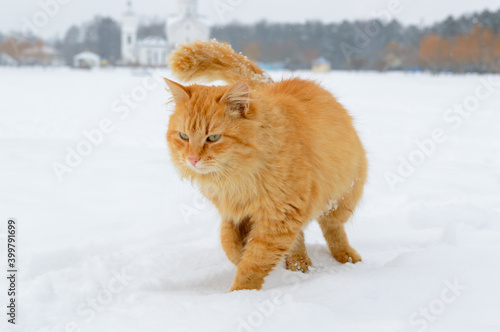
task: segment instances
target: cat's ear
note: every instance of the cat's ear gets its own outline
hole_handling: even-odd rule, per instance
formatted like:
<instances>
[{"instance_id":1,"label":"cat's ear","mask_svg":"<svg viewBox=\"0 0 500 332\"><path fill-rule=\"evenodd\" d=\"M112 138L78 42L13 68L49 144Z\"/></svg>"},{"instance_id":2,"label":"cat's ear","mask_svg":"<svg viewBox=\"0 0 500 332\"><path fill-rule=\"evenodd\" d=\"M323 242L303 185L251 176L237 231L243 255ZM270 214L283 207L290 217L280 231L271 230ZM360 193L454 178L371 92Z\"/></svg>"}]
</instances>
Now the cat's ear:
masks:
<instances>
[{"instance_id":1,"label":"cat's ear","mask_svg":"<svg viewBox=\"0 0 500 332\"><path fill-rule=\"evenodd\" d=\"M233 85L224 95L221 99L227 106L227 110L229 114L239 117L246 117L247 113L249 109L250 101L250 89L247 83L240 81Z\"/></svg>"},{"instance_id":2,"label":"cat's ear","mask_svg":"<svg viewBox=\"0 0 500 332\"><path fill-rule=\"evenodd\" d=\"M164 78L164 79L170 90L174 99L175 103L179 103L179 102L187 100L190 96L189 91L186 87L180 84L170 80L166 78Z\"/></svg>"}]
</instances>

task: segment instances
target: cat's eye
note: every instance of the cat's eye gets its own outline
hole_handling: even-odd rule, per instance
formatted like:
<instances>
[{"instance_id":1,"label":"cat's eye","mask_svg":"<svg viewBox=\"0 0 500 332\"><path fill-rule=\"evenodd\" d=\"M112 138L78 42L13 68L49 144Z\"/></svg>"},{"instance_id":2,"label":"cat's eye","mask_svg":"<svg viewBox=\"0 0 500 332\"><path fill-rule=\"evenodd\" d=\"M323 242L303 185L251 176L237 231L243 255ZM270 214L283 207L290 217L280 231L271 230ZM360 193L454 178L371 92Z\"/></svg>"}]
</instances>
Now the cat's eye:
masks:
<instances>
[{"instance_id":1,"label":"cat's eye","mask_svg":"<svg viewBox=\"0 0 500 332\"><path fill-rule=\"evenodd\" d=\"M180 132L179 131L179 136L183 139L185 140L189 140L189 136L184 133Z\"/></svg>"},{"instance_id":2,"label":"cat's eye","mask_svg":"<svg viewBox=\"0 0 500 332\"><path fill-rule=\"evenodd\" d=\"M212 135L208 137L207 140L207 141L211 142L215 142L219 140L221 137L221 135Z\"/></svg>"}]
</instances>

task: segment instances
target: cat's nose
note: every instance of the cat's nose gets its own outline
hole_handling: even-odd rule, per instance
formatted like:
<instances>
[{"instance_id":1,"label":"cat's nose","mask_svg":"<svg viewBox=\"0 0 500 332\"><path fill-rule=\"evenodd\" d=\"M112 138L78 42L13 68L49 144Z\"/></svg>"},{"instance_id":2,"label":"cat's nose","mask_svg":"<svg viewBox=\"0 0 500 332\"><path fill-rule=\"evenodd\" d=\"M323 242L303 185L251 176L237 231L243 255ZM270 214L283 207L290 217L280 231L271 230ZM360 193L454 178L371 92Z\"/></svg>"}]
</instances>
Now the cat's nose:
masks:
<instances>
[{"instance_id":1,"label":"cat's nose","mask_svg":"<svg viewBox=\"0 0 500 332\"><path fill-rule=\"evenodd\" d=\"M196 164L200 159L196 157L190 157L189 159L188 157L189 163L190 161L192 165L195 166Z\"/></svg>"}]
</instances>

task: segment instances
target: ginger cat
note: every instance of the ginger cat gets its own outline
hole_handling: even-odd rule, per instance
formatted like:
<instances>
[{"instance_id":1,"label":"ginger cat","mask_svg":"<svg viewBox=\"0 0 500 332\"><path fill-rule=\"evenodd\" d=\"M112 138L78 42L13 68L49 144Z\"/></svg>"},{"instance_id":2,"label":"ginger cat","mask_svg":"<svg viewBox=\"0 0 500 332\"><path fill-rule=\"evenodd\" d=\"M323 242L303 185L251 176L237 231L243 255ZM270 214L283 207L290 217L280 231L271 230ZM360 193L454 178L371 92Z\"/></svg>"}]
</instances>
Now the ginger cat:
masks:
<instances>
[{"instance_id":1,"label":"ginger cat","mask_svg":"<svg viewBox=\"0 0 500 332\"><path fill-rule=\"evenodd\" d=\"M361 256L350 246L343 226L351 216L362 194L367 172L367 162L364 149L353 126L351 117L330 93L314 82L296 78L274 82L258 67L242 55L235 53L229 45L215 41L203 42L198 41L178 46L169 59L172 72L183 81L201 80L208 81L222 80L230 84L226 86L184 85L165 79L175 101L175 109L169 120L167 139L173 162L182 176L196 182L202 191L216 206L222 217L221 240L223 248L228 257L238 268L231 290L260 289L271 270L285 257L286 269L306 272L311 263L306 251L302 229L313 219L318 220L332 256L341 263L361 261Z\"/></svg>"}]
</instances>

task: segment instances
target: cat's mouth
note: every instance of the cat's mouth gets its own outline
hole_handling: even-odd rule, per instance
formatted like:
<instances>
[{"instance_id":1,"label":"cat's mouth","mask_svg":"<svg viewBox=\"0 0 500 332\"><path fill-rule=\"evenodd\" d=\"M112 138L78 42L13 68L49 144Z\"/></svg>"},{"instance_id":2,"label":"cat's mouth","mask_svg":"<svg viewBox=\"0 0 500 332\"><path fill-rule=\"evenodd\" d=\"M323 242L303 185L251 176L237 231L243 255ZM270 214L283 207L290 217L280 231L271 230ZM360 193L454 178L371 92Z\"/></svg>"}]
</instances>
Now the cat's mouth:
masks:
<instances>
[{"instance_id":1,"label":"cat's mouth","mask_svg":"<svg viewBox=\"0 0 500 332\"><path fill-rule=\"evenodd\" d=\"M203 166L200 162L195 165L191 164L190 162L186 162L186 163L189 168L197 173L202 174L207 174L213 172L214 170L212 167L208 167L204 165Z\"/></svg>"}]
</instances>

